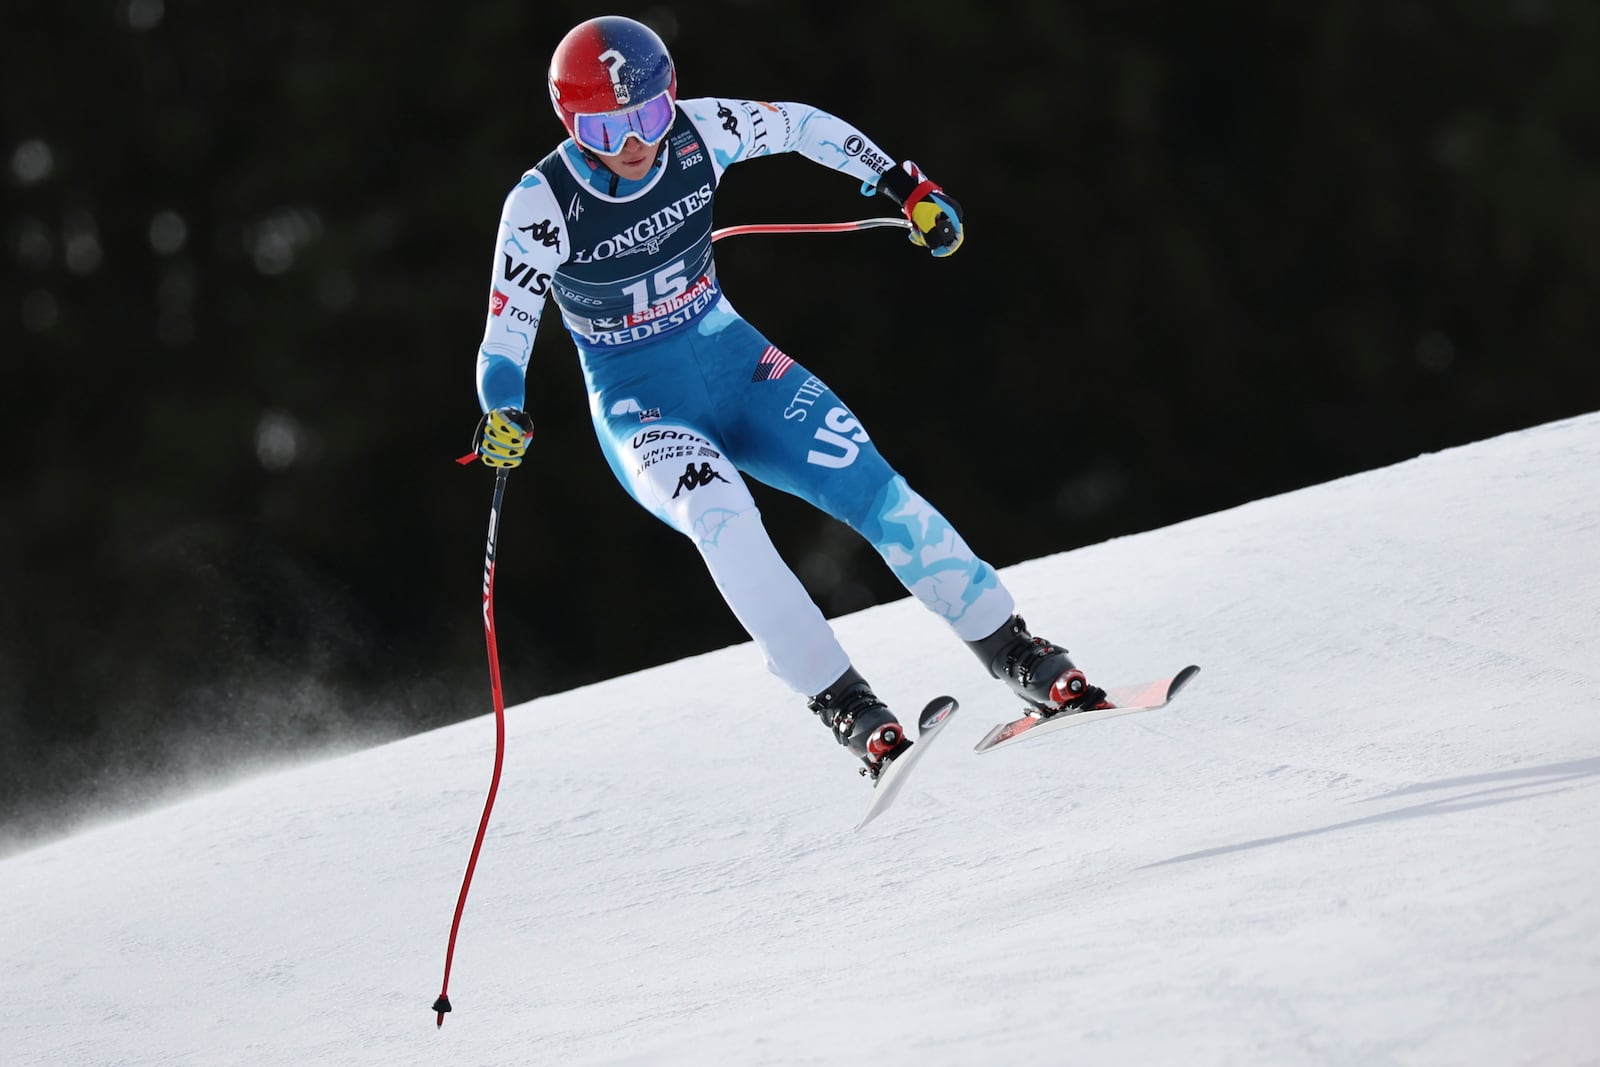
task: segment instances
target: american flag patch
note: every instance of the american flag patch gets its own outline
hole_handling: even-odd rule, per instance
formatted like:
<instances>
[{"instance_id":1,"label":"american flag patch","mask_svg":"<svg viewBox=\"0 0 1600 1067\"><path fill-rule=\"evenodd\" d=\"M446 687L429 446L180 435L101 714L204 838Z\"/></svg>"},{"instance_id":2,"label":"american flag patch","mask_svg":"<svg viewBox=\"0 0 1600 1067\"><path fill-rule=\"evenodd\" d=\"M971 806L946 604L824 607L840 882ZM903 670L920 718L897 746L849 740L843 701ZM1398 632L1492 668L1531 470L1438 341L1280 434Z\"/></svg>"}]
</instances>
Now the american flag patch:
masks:
<instances>
[{"instance_id":1,"label":"american flag patch","mask_svg":"<svg viewBox=\"0 0 1600 1067\"><path fill-rule=\"evenodd\" d=\"M752 382L780 379L796 362L774 346L769 345L761 357L751 378Z\"/></svg>"}]
</instances>

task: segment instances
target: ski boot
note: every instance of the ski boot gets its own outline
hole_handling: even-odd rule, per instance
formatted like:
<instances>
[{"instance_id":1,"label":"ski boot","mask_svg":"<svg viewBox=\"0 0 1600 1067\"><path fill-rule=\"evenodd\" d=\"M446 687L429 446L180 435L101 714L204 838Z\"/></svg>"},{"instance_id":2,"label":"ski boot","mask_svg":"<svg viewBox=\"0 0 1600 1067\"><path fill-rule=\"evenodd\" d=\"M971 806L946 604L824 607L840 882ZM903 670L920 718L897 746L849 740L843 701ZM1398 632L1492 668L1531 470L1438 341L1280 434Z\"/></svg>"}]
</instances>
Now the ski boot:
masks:
<instances>
[{"instance_id":1,"label":"ski boot","mask_svg":"<svg viewBox=\"0 0 1600 1067\"><path fill-rule=\"evenodd\" d=\"M859 673L852 667L824 691L808 700L808 708L817 714L839 742L860 758L865 765L860 773L875 781L888 762L910 747L911 742L891 711L876 696Z\"/></svg>"},{"instance_id":2,"label":"ski boot","mask_svg":"<svg viewBox=\"0 0 1600 1067\"><path fill-rule=\"evenodd\" d=\"M987 638L968 643L993 676L1004 681L1042 717L1049 717L1063 711L1084 711L1104 706L1105 691L1088 683L1084 673L1075 666L1064 649L1029 633L1023 618L1015 615Z\"/></svg>"}]
</instances>

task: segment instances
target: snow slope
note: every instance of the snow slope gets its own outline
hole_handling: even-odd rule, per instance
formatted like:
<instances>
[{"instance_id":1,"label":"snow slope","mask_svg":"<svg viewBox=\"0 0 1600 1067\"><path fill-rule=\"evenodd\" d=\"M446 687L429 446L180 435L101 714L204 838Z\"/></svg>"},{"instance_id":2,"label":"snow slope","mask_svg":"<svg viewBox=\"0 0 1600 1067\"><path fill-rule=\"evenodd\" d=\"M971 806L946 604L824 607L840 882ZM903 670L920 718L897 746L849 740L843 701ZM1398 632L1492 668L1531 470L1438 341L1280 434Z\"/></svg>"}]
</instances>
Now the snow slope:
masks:
<instances>
[{"instance_id":1,"label":"snow slope","mask_svg":"<svg viewBox=\"0 0 1600 1067\"><path fill-rule=\"evenodd\" d=\"M505 778L465 916L443 1029L433 1023L450 917L492 764L490 716L371 750L272 773L0 860L0 1062L18 1065L599 1064L1600 1064L1600 413L1551 424L1007 570L1034 629L1068 644L1093 679L1130 682L1195 661L1204 670L1172 708L1070 730L979 757L970 746L1014 706L948 633L909 598L836 620L861 669L907 715L938 690L958 694L964 707L890 813L855 835L866 791L845 755L742 645L510 709Z\"/></svg>"}]
</instances>

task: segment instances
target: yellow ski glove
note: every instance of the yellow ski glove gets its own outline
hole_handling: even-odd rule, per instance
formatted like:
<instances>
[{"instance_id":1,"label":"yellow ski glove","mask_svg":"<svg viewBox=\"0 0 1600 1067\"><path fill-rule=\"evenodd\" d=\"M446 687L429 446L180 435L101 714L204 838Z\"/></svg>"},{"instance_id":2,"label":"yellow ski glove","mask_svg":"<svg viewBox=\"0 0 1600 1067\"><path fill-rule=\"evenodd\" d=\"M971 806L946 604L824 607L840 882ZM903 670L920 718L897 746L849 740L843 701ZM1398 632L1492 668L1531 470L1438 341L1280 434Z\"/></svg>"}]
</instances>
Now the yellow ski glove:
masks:
<instances>
[{"instance_id":1,"label":"yellow ski glove","mask_svg":"<svg viewBox=\"0 0 1600 1067\"><path fill-rule=\"evenodd\" d=\"M486 465L498 468L515 468L522 462L534 431L532 418L518 408L500 408L485 413L478 424L476 450L479 457Z\"/></svg>"}]
</instances>

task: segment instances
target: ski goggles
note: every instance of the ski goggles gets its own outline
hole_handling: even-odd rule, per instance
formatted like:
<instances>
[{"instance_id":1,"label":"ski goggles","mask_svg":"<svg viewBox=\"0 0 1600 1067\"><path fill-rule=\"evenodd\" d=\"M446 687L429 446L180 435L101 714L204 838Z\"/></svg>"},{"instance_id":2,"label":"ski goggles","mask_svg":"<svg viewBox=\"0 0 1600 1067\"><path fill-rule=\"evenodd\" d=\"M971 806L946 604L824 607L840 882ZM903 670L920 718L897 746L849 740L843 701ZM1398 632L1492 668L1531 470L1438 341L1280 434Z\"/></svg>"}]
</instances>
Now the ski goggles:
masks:
<instances>
[{"instance_id":1,"label":"ski goggles","mask_svg":"<svg viewBox=\"0 0 1600 1067\"><path fill-rule=\"evenodd\" d=\"M580 145L600 155L611 155L620 152L627 137L636 137L646 148L656 144L667 134L674 122L675 106L668 93L662 93L630 109L600 114L579 114L575 116L574 137Z\"/></svg>"}]
</instances>

